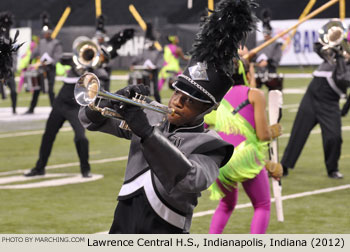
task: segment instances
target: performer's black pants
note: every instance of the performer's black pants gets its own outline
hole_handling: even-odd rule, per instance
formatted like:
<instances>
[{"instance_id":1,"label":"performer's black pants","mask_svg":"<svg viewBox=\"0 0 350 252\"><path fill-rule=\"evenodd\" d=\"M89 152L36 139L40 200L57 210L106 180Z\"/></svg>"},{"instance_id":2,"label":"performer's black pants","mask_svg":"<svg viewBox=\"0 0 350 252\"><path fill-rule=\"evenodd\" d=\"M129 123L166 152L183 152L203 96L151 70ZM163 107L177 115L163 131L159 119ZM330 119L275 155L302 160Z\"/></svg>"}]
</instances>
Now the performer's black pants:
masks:
<instances>
[{"instance_id":1,"label":"performer's black pants","mask_svg":"<svg viewBox=\"0 0 350 252\"><path fill-rule=\"evenodd\" d=\"M11 98L12 106L13 113L16 113L17 96L16 88L16 84L14 76L12 76L6 80L6 84L9 88L10 90L10 94Z\"/></svg>"},{"instance_id":2,"label":"performer's black pants","mask_svg":"<svg viewBox=\"0 0 350 252\"><path fill-rule=\"evenodd\" d=\"M158 69L155 69L151 71L152 75L153 87L153 91L154 97L157 102L161 103L161 99L158 88L158 71L159 73Z\"/></svg>"},{"instance_id":3,"label":"performer's black pants","mask_svg":"<svg viewBox=\"0 0 350 252\"><path fill-rule=\"evenodd\" d=\"M51 152L55 138L59 130L63 125L63 124L67 119L72 127L74 131L75 135L74 140L76 148L80 161L81 173L88 173L90 170L90 166L88 162L89 155L88 144L88 140L85 135L85 129L81 124L78 118L79 107L77 106L73 108L70 106L62 104L56 102L51 112L47 121L45 130L40 147L39 158L36 164L36 169L40 170L44 170Z\"/></svg>"},{"instance_id":4,"label":"performer's black pants","mask_svg":"<svg viewBox=\"0 0 350 252\"><path fill-rule=\"evenodd\" d=\"M168 223L162 219L154 212L152 208L148 202L146 197L143 192L140 192L127 199L119 200L118 204L115 210L114 219L111 227L109 233L112 234L170 234L183 233L182 230Z\"/></svg>"},{"instance_id":5,"label":"performer's black pants","mask_svg":"<svg viewBox=\"0 0 350 252\"><path fill-rule=\"evenodd\" d=\"M53 107L53 103L55 96L54 92L54 88L56 73L56 67L54 66L48 66L46 67L46 71L48 82L48 93L51 107L52 105ZM29 109L29 111L34 112L34 108L36 107L40 93L41 90L40 89L38 90L34 90L32 100Z\"/></svg>"},{"instance_id":6,"label":"performer's black pants","mask_svg":"<svg viewBox=\"0 0 350 252\"><path fill-rule=\"evenodd\" d=\"M111 78L110 80L112 70L111 67L107 66L103 68L106 70L108 77L104 82L104 90L110 92L110 86Z\"/></svg>"},{"instance_id":7,"label":"performer's black pants","mask_svg":"<svg viewBox=\"0 0 350 252\"><path fill-rule=\"evenodd\" d=\"M316 124L320 124L322 136L324 153L324 157L328 174L335 171L338 171L338 161L340 157L342 141L341 130L341 117L339 107L339 97L329 86L325 78L314 78L301 102L299 109L294 122L290 138L281 161L282 165L289 168L294 168L296 162L300 154L311 131Z\"/></svg>"}]
</instances>

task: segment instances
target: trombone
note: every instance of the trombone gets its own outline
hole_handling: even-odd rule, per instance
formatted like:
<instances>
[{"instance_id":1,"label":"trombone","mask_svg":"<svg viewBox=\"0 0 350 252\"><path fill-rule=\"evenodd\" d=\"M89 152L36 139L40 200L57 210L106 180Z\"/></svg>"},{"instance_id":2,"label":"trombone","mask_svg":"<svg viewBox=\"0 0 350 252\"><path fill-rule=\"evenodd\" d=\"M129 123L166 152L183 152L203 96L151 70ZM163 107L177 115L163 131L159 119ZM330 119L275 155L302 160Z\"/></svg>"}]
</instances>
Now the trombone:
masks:
<instances>
[{"instance_id":1,"label":"trombone","mask_svg":"<svg viewBox=\"0 0 350 252\"><path fill-rule=\"evenodd\" d=\"M113 109L107 107L101 108L99 106L101 99L107 99L121 102L147 109L166 115L167 114L174 114L174 109L171 109L164 105L157 105L151 104L147 101L145 96L137 94L131 99L118 94L108 92L102 89L98 77L94 74L90 72L87 72L79 78L75 85L74 94L75 99L79 105L84 106L88 106L92 109L99 112L104 116L109 118L118 119L122 120L119 127L123 129L129 129L122 116ZM95 106L95 102L98 97L100 99Z\"/></svg>"}]
</instances>

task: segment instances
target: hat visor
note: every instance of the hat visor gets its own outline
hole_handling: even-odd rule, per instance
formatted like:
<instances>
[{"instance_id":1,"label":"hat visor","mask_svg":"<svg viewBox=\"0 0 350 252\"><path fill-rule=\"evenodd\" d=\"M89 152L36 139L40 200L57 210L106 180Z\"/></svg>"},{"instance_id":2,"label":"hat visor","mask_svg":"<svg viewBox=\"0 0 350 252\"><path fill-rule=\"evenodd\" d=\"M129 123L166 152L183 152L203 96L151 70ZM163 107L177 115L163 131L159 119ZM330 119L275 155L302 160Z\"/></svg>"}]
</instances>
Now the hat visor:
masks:
<instances>
[{"instance_id":1,"label":"hat visor","mask_svg":"<svg viewBox=\"0 0 350 252\"><path fill-rule=\"evenodd\" d=\"M178 90L183 93L196 100L204 103L208 103L209 104L214 102L212 101L211 101L209 97L208 97L204 94L196 89L192 86L181 81L177 80L171 85L177 90Z\"/></svg>"}]
</instances>

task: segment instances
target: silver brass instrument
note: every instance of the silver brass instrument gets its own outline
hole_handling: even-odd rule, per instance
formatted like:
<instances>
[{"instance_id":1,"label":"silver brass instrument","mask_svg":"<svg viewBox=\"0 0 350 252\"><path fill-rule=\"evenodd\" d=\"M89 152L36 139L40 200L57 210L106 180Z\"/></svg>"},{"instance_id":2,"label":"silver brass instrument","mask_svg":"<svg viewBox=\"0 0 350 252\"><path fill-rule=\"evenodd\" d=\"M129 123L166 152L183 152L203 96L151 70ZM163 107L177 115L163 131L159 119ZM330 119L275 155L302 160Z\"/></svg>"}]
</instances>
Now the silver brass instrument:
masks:
<instances>
[{"instance_id":1,"label":"silver brass instrument","mask_svg":"<svg viewBox=\"0 0 350 252\"><path fill-rule=\"evenodd\" d=\"M81 76L75 86L74 93L75 98L78 104L82 106L88 106L92 109L100 112L104 116L111 118L116 118L122 120L120 127L124 129L128 129L127 125L123 119L121 115L114 110L110 108L106 107L102 108L98 106L102 98L121 102L129 104L154 111L159 113L166 114L173 114L174 110L169 108L164 105L154 105L145 101L146 97L142 95L138 94L131 99L118 94L108 92L102 89L98 77L92 73L88 72ZM101 98L96 106L95 104L96 98Z\"/></svg>"},{"instance_id":2,"label":"silver brass instrument","mask_svg":"<svg viewBox=\"0 0 350 252\"><path fill-rule=\"evenodd\" d=\"M325 56L329 59L334 60L334 54L333 50L337 50L341 55L345 56L346 54L350 54L350 46L346 39L345 40L346 29L344 25L341 21L340 19L332 19L327 23L318 31L319 33L319 41L323 46L321 50Z\"/></svg>"},{"instance_id":3,"label":"silver brass instrument","mask_svg":"<svg viewBox=\"0 0 350 252\"><path fill-rule=\"evenodd\" d=\"M103 53L99 45L95 43L90 39L89 38L84 36L79 36L81 37L76 38L73 43L73 60L76 65L81 65L81 66L86 68L87 67L95 68L102 64L103 58L104 58Z\"/></svg>"}]
</instances>

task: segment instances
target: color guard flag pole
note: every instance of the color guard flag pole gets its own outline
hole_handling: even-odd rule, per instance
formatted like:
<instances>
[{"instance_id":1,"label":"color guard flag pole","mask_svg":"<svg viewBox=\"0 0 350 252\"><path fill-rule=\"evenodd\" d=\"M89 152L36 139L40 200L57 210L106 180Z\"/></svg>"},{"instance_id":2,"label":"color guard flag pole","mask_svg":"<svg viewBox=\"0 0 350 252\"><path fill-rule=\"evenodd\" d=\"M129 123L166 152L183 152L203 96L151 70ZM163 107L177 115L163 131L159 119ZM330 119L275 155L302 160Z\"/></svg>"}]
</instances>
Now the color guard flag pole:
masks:
<instances>
[{"instance_id":1,"label":"color guard flag pole","mask_svg":"<svg viewBox=\"0 0 350 252\"><path fill-rule=\"evenodd\" d=\"M302 19L308 14L316 2L316 0L310 0L309 2L303 11L298 20L300 21ZM296 27L288 37L283 45L282 50L286 50L285 49L289 44L290 43L292 38L293 38L297 30L297 28Z\"/></svg>"},{"instance_id":2,"label":"color guard flag pole","mask_svg":"<svg viewBox=\"0 0 350 252\"><path fill-rule=\"evenodd\" d=\"M208 10L214 10L214 0L208 0ZM208 12L208 15L210 15L210 12Z\"/></svg>"},{"instance_id":3,"label":"color guard flag pole","mask_svg":"<svg viewBox=\"0 0 350 252\"><path fill-rule=\"evenodd\" d=\"M101 0L95 0L95 6L96 14L96 18L100 16L101 16L102 12L101 7Z\"/></svg>"},{"instance_id":4,"label":"color guard flag pole","mask_svg":"<svg viewBox=\"0 0 350 252\"><path fill-rule=\"evenodd\" d=\"M189 10L190 9L193 7L193 0L188 0L187 6Z\"/></svg>"},{"instance_id":5,"label":"color guard flag pole","mask_svg":"<svg viewBox=\"0 0 350 252\"><path fill-rule=\"evenodd\" d=\"M345 9L346 11L345 3L346 5L345 0L340 0L339 5L340 18L343 22L345 18Z\"/></svg>"},{"instance_id":6,"label":"color guard flag pole","mask_svg":"<svg viewBox=\"0 0 350 252\"><path fill-rule=\"evenodd\" d=\"M137 10L136 9L133 4L130 4L129 6L129 10L135 19L138 23L142 30L146 31L147 27L146 23L144 21ZM162 51L162 47L158 41L157 42L156 40L154 45L158 51Z\"/></svg>"},{"instance_id":7,"label":"color guard flag pole","mask_svg":"<svg viewBox=\"0 0 350 252\"><path fill-rule=\"evenodd\" d=\"M60 19L51 35L51 38L56 38L60 30L64 24L71 11L71 7L69 6L67 6Z\"/></svg>"}]
</instances>

